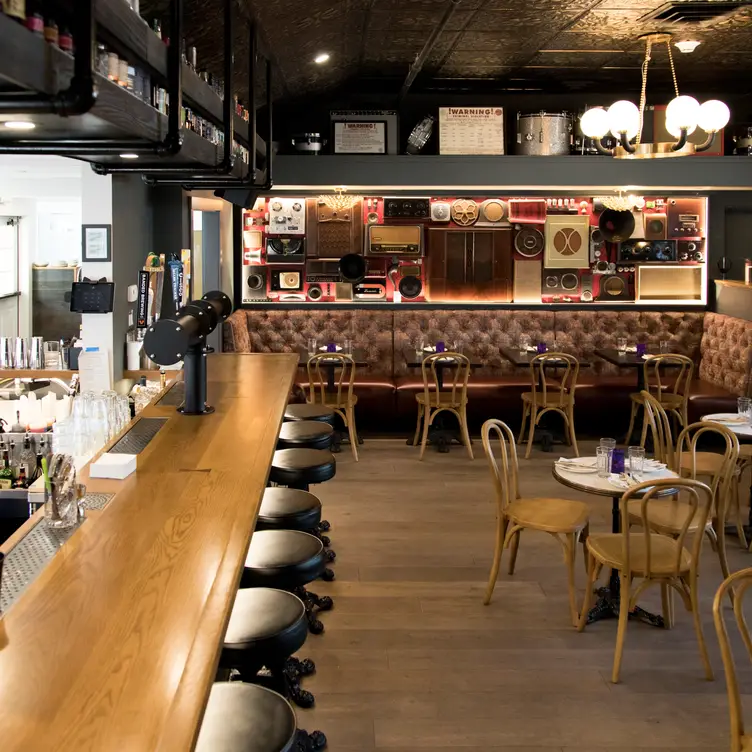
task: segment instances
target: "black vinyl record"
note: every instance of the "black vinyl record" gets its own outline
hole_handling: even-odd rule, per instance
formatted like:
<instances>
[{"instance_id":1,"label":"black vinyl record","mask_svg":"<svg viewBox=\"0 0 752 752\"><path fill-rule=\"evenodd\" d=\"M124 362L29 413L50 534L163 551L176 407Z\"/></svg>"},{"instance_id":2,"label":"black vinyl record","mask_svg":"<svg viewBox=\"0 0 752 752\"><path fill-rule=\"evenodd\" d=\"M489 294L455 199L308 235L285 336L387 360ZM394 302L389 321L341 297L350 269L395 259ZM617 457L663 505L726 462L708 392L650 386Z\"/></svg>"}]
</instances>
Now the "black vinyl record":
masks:
<instances>
[{"instance_id":1,"label":"black vinyl record","mask_svg":"<svg viewBox=\"0 0 752 752\"><path fill-rule=\"evenodd\" d=\"M610 209L605 209L601 214L599 220L599 228L607 242L621 242L627 240L632 234L635 228L635 221L632 212L628 211L618 211Z\"/></svg>"}]
</instances>

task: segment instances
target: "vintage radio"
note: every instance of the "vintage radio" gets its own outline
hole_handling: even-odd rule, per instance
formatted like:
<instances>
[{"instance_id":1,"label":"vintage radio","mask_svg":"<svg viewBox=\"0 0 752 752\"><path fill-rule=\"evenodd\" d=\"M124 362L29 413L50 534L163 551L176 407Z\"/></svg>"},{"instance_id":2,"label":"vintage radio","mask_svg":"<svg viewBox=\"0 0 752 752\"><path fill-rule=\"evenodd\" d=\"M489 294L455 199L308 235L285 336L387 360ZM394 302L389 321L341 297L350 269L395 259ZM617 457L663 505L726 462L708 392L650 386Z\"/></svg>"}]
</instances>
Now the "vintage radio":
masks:
<instances>
[{"instance_id":1,"label":"vintage radio","mask_svg":"<svg viewBox=\"0 0 752 752\"><path fill-rule=\"evenodd\" d=\"M683 197L668 200L668 237L680 239L700 239L705 237L706 213L706 198Z\"/></svg>"},{"instance_id":2,"label":"vintage radio","mask_svg":"<svg viewBox=\"0 0 752 752\"><path fill-rule=\"evenodd\" d=\"M338 261L318 261L308 260L306 267L306 281L309 283L332 283L340 281L339 266Z\"/></svg>"},{"instance_id":3,"label":"vintage radio","mask_svg":"<svg viewBox=\"0 0 752 752\"><path fill-rule=\"evenodd\" d=\"M705 250L703 241L678 241L678 261L685 262L692 262L701 263L705 261Z\"/></svg>"},{"instance_id":4,"label":"vintage radio","mask_svg":"<svg viewBox=\"0 0 752 752\"><path fill-rule=\"evenodd\" d=\"M577 269L562 269L560 270L544 272L541 288L542 297L570 297L579 295L580 285L579 277Z\"/></svg>"},{"instance_id":5,"label":"vintage radio","mask_svg":"<svg viewBox=\"0 0 752 752\"><path fill-rule=\"evenodd\" d=\"M306 203L304 198L271 198L268 205L269 215L269 222L267 230L268 235L305 235Z\"/></svg>"},{"instance_id":6,"label":"vintage radio","mask_svg":"<svg viewBox=\"0 0 752 752\"><path fill-rule=\"evenodd\" d=\"M659 262L675 262L677 259L676 241L666 240L658 240L654 241L630 241L621 243L619 251L619 260L629 262L644 261Z\"/></svg>"},{"instance_id":7,"label":"vintage radio","mask_svg":"<svg viewBox=\"0 0 752 752\"><path fill-rule=\"evenodd\" d=\"M306 249L308 258L331 259L338 259L349 253L363 253L363 223L362 198L356 198L351 206L341 209L329 204L323 199L307 199L307 224Z\"/></svg>"},{"instance_id":8,"label":"vintage radio","mask_svg":"<svg viewBox=\"0 0 752 752\"><path fill-rule=\"evenodd\" d=\"M378 277L366 277L361 283L353 285L353 297L357 300L386 300L386 279Z\"/></svg>"},{"instance_id":9,"label":"vintage radio","mask_svg":"<svg viewBox=\"0 0 752 752\"><path fill-rule=\"evenodd\" d=\"M451 219L451 203L444 201L431 201L430 215L432 222L449 222Z\"/></svg>"},{"instance_id":10,"label":"vintage radio","mask_svg":"<svg viewBox=\"0 0 752 752\"><path fill-rule=\"evenodd\" d=\"M270 290L273 292L284 292L288 291L303 292L303 275L302 271L298 270L293 271L285 269L282 270L274 269L270 273Z\"/></svg>"},{"instance_id":11,"label":"vintage radio","mask_svg":"<svg viewBox=\"0 0 752 752\"><path fill-rule=\"evenodd\" d=\"M672 265L674 266L662 265L658 266L638 266L637 271L637 301L698 301L702 300L702 287L703 267L695 265Z\"/></svg>"},{"instance_id":12,"label":"vintage radio","mask_svg":"<svg viewBox=\"0 0 752 752\"><path fill-rule=\"evenodd\" d=\"M517 254L526 259L536 258L542 254L545 246L545 239L543 234L540 230L533 226L526 226L516 225L517 230L514 241L514 247Z\"/></svg>"},{"instance_id":13,"label":"vintage radio","mask_svg":"<svg viewBox=\"0 0 752 752\"><path fill-rule=\"evenodd\" d=\"M422 255L423 249L423 228L419 225L370 225L367 229L366 255L397 256L409 256L418 257Z\"/></svg>"},{"instance_id":14,"label":"vintage radio","mask_svg":"<svg viewBox=\"0 0 752 752\"><path fill-rule=\"evenodd\" d=\"M242 290L242 303L254 302L267 299L267 268L263 266L244 266L242 272L243 285Z\"/></svg>"},{"instance_id":15,"label":"vintage radio","mask_svg":"<svg viewBox=\"0 0 752 752\"><path fill-rule=\"evenodd\" d=\"M274 237L267 238L266 251L267 263L277 264L279 263L300 264L305 262L305 239L297 237Z\"/></svg>"},{"instance_id":16,"label":"vintage radio","mask_svg":"<svg viewBox=\"0 0 752 752\"><path fill-rule=\"evenodd\" d=\"M645 213L644 218L645 232L644 236L646 240L662 240L667 238L667 217L665 213Z\"/></svg>"},{"instance_id":17,"label":"vintage radio","mask_svg":"<svg viewBox=\"0 0 752 752\"><path fill-rule=\"evenodd\" d=\"M383 215L385 219L408 219L412 220L419 219L425 220L430 218L430 199L426 197L384 197L384 204Z\"/></svg>"},{"instance_id":18,"label":"vintage radio","mask_svg":"<svg viewBox=\"0 0 752 752\"><path fill-rule=\"evenodd\" d=\"M541 285L542 263L540 260L517 260L514 265L513 298L513 302L518 303L541 303Z\"/></svg>"},{"instance_id":19,"label":"vintage radio","mask_svg":"<svg viewBox=\"0 0 752 752\"><path fill-rule=\"evenodd\" d=\"M554 215L547 217L545 223L546 239L544 264L547 269L556 268L588 268L590 264L589 239L589 217L577 215L571 216Z\"/></svg>"},{"instance_id":20,"label":"vintage radio","mask_svg":"<svg viewBox=\"0 0 752 752\"><path fill-rule=\"evenodd\" d=\"M599 277L599 289L597 299L600 302L634 301L634 273L618 273Z\"/></svg>"},{"instance_id":21,"label":"vintage radio","mask_svg":"<svg viewBox=\"0 0 752 752\"><path fill-rule=\"evenodd\" d=\"M483 226L492 227L509 225L507 203L500 199L487 199L480 204L477 226Z\"/></svg>"}]
</instances>

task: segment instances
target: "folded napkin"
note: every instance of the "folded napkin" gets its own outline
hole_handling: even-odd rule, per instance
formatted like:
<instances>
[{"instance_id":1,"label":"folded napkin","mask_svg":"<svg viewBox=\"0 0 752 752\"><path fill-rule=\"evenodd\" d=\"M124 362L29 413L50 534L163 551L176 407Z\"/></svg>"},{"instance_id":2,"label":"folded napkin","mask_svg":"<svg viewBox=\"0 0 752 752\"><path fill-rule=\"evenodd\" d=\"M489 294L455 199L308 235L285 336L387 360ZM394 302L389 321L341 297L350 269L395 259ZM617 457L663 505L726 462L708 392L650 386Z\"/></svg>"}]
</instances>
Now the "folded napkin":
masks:
<instances>
[{"instance_id":1,"label":"folded napkin","mask_svg":"<svg viewBox=\"0 0 752 752\"><path fill-rule=\"evenodd\" d=\"M652 471L657 471L661 470L666 469L666 464L655 460L646 459L644 462L644 469L649 472Z\"/></svg>"},{"instance_id":2,"label":"folded napkin","mask_svg":"<svg viewBox=\"0 0 752 752\"><path fill-rule=\"evenodd\" d=\"M564 466L587 467L595 467L597 460L593 458L582 458L582 460L567 458L560 457L556 464Z\"/></svg>"},{"instance_id":3,"label":"folded napkin","mask_svg":"<svg viewBox=\"0 0 752 752\"><path fill-rule=\"evenodd\" d=\"M625 475L613 474L613 473L608 476L608 480L610 484L620 489L627 490L641 481L635 481L629 478Z\"/></svg>"}]
</instances>

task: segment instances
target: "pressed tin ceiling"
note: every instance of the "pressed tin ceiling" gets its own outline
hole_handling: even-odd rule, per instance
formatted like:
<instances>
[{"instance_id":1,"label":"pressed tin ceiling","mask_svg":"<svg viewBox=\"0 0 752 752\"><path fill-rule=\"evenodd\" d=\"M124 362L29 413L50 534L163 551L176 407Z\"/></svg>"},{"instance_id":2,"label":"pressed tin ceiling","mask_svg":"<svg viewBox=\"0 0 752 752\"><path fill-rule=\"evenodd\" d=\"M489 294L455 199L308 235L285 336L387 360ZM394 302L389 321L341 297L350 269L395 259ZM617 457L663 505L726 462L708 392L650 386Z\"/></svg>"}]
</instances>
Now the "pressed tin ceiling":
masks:
<instances>
[{"instance_id":1,"label":"pressed tin ceiling","mask_svg":"<svg viewBox=\"0 0 752 752\"><path fill-rule=\"evenodd\" d=\"M739 93L738 82L752 72L752 1L732 3L731 13L705 22L676 24L651 18L669 3L663 0L460 0L412 88L416 91L430 89L439 81L443 90L491 81L501 88L543 88L549 90L602 90L623 82L634 88L638 84L643 48L637 37L650 31L670 30L677 39L697 39L703 43L689 56L674 50L681 88L696 86ZM384 79L384 91L398 91L410 67L451 0L236 0L235 49L239 92L245 84L246 39L241 17L250 13L260 25L263 46L272 52L277 77L276 96L287 100L329 90L345 84L357 91L357 79ZM222 63L222 0L185 0L186 38L198 47L199 64L219 73ZM669 82L666 50L658 50L650 69L651 80L658 85ZM165 0L141 0L142 15L148 16L166 6ZM324 65L313 64L314 55L325 50L332 58ZM690 9L698 0L670 3Z\"/></svg>"}]
</instances>

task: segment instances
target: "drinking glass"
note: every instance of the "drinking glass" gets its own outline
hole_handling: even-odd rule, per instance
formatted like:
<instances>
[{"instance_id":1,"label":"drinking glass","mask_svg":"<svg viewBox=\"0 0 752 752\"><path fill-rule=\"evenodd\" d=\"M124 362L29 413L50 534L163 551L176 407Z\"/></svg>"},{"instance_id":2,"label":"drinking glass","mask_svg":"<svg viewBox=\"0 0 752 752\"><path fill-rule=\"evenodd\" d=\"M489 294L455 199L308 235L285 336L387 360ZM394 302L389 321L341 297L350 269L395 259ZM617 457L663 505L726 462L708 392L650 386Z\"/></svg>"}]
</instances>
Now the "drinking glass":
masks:
<instances>
[{"instance_id":1,"label":"drinking glass","mask_svg":"<svg viewBox=\"0 0 752 752\"><path fill-rule=\"evenodd\" d=\"M457 340L452 343L451 347L452 351L461 354L463 353L464 345L461 340Z\"/></svg>"},{"instance_id":2,"label":"drinking glass","mask_svg":"<svg viewBox=\"0 0 752 752\"><path fill-rule=\"evenodd\" d=\"M415 341L415 347L416 357L418 361L422 361L425 353L425 343L424 339L420 338Z\"/></svg>"},{"instance_id":3,"label":"drinking glass","mask_svg":"<svg viewBox=\"0 0 752 752\"><path fill-rule=\"evenodd\" d=\"M344 338L343 349L344 354L352 355L353 349L353 341L349 338Z\"/></svg>"},{"instance_id":4,"label":"drinking glass","mask_svg":"<svg viewBox=\"0 0 752 752\"><path fill-rule=\"evenodd\" d=\"M628 448L629 470L631 475L638 476L642 474L644 470L644 464L646 452L644 448L640 446L630 446Z\"/></svg>"},{"instance_id":5,"label":"drinking glass","mask_svg":"<svg viewBox=\"0 0 752 752\"><path fill-rule=\"evenodd\" d=\"M599 446L607 448L613 450L616 446L616 440L612 438L601 438L599 442Z\"/></svg>"},{"instance_id":6,"label":"drinking glass","mask_svg":"<svg viewBox=\"0 0 752 752\"><path fill-rule=\"evenodd\" d=\"M44 368L57 370L62 368L60 342L56 341L46 341L44 344Z\"/></svg>"},{"instance_id":7,"label":"drinking glass","mask_svg":"<svg viewBox=\"0 0 752 752\"><path fill-rule=\"evenodd\" d=\"M542 342L539 342L536 347L537 353L540 354L547 352L547 347L546 343Z\"/></svg>"},{"instance_id":8,"label":"drinking glass","mask_svg":"<svg viewBox=\"0 0 752 752\"><path fill-rule=\"evenodd\" d=\"M752 399L745 397L739 397L737 401L739 415L745 417L748 423L752 423Z\"/></svg>"},{"instance_id":9,"label":"drinking glass","mask_svg":"<svg viewBox=\"0 0 752 752\"><path fill-rule=\"evenodd\" d=\"M661 340L659 344L660 353L666 354L671 352L671 340Z\"/></svg>"},{"instance_id":10,"label":"drinking glass","mask_svg":"<svg viewBox=\"0 0 752 752\"><path fill-rule=\"evenodd\" d=\"M307 341L307 349L309 357L311 357L316 354L317 350L317 338L313 337L309 337Z\"/></svg>"},{"instance_id":11,"label":"drinking glass","mask_svg":"<svg viewBox=\"0 0 752 752\"><path fill-rule=\"evenodd\" d=\"M596 448L596 459L597 473L598 477L605 478L609 476L611 468L612 456L613 450L608 447L600 446Z\"/></svg>"},{"instance_id":12,"label":"drinking glass","mask_svg":"<svg viewBox=\"0 0 752 752\"><path fill-rule=\"evenodd\" d=\"M621 474L625 472L625 455L623 449L615 449L612 451L611 462L611 472L617 474Z\"/></svg>"},{"instance_id":13,"label":"drinking glass","mask_svg":"<svg viewBox=\"0 0 752 752\"><path fill-rule=\"evenodd\" d=\"M617 349L620 354L625 354L627 350L627 346L628 342L627 338L617 338Z\"/></svg>"},{"instance_id":14,"label":"drinking glass","mask_svg":"<svg viewBox=\"0 0 752 752\"><path fill-rule=\"evenodd\" d=\"M531 339L528 334L521 334L519 338L519 349L522 354L527 353L529 346L530 348Z\"/></svg>"},{"instance_id":15,"label":"drinking glass","mask_svg":"<svg viewBox=\"0 0 752 752\"><path fill-rule=\"evenodd\" d=\"M636 353L638 356L642 356L646 354L647 354L647 344L643 343L638 343L636 346Z\"/></svg>"},{"instance_id":16,"label":"drinking glass","mask_svg":"<svg viewBox=\"0 0 752 752\"><path fill-rule=\"evenodd\" d=\"M445 342L443 341L438 341L436 344L436 351L437 353L441 353L445 352Z\"/></svg>"}]
</instances>

